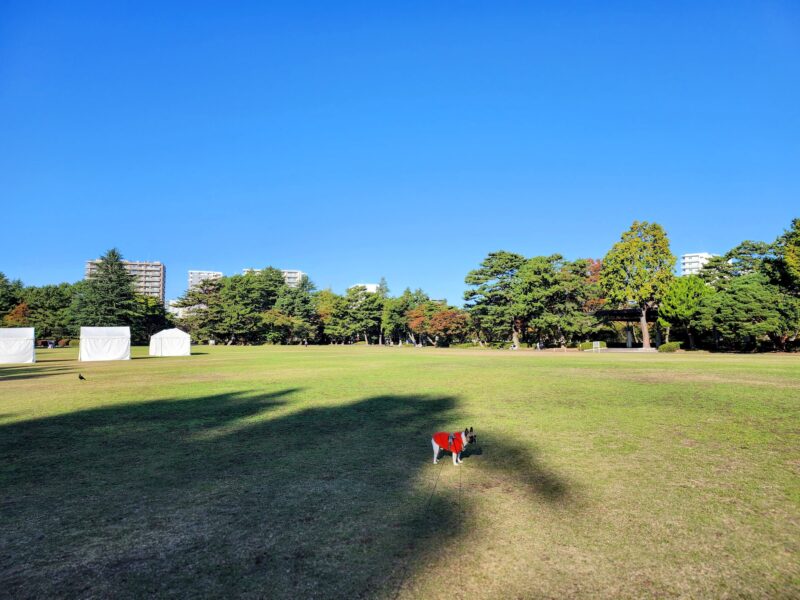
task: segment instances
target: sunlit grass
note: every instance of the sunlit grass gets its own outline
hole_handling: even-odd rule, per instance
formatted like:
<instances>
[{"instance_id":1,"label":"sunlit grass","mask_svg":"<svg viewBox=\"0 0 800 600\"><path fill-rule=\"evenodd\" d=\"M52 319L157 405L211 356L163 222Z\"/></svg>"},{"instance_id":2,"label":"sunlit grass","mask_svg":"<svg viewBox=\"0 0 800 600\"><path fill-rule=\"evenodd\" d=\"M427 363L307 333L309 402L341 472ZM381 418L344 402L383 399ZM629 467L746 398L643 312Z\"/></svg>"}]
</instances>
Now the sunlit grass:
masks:
<instances>
[{"instance_id":1,"label":"sunlit grass","mask_svg":"<svg viewBox=\"0 0 800 600\"><path fill-rule=\"evenodd\" d=\"M628 355L346 347L277 348L202 347L191 357L150 359L142 347L125 363L77 363L75 350L40 351L36 366L0 366L0 591L0 595L29 597L72 596L461 597L787 597L800 593L800 357L784 355ZM481 447L457 469L447 459L430 465L430 433L475 426Z\"/></svg>"}]
</instances>

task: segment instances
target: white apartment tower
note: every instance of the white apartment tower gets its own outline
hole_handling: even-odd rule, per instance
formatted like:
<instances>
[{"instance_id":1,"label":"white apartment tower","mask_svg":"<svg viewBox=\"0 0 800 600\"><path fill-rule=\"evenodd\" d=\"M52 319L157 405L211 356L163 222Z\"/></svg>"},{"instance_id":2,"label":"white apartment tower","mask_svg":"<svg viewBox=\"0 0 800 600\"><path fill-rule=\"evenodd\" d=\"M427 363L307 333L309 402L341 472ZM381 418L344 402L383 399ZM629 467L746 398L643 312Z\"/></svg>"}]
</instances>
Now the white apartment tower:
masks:
<instances>
[{"instance_id":1,"label":"white apartment tower","mask_svg":"<svg viewBox=\"0 0 800 600\"><path fill-rule=\"evenodd\" d=\"M281 270L285 282L288 287L297 287L300 285L302 278L306 275L304 272L297 270Z\"/></svg>"},{"instance_id":2,"label":"white apartment tower","mask_svg":"<svg viewBox=\"0 0 800 600\"><path fill-rule=\"evenodd\" d=\"M153 262L145 261L122 261L125 268L129 273L135 277L134 287L137 293L158 298L163 304L165 296L165 281L166 277L164 264L158 261ZM96 273L98 264L101 263L99 259L86 261L85 272L85 277L88 278Z\"/></svg>"},{"instance_id":3,"label":"white apartment tower","mask_svg":"<svg viewBox=\"0 0 800 600\"><path fill-rule=\"evenodd\" d=\"M281 270L285 284L289 287L298 287L303 277L307 275L305 272L298 270ZM257 269L247 268L243 270L243 274L254 273L259 273L262 269Z\"/></svg>"},{"instance_id":4,"label":"white apartment tower","mask_svg":"<svg viewBox=\"0 0 800 600\"><path fill-rule=\"evenodd\" d=\"M717 255L705 252L700 253L690 253L682 255L681 260L681 275L694 275L698 274L704 265L708 263L711 258Z\"/></svg>"},{"instance_id":5,"label":"white apartment tower","mask_svg":"<svg viewBox=\"0 0 800 600\"><path fill-rule=\"evenodd\" d=\"M202 281L209 280L217 280L223 277L223 273L214 271L188 270L188 289L191 289L199 285Z\"/></svg>"}]
</instances>

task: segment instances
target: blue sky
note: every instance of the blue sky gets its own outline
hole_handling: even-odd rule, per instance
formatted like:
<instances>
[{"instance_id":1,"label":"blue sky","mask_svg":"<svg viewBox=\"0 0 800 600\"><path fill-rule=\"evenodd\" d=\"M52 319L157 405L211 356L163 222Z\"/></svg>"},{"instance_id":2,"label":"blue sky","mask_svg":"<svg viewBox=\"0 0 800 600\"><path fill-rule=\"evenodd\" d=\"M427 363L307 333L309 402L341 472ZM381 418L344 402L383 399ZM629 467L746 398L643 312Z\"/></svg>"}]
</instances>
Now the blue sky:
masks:
<instances>
[{"instance_id":1,"label":"blue sky","mask_svg":"<svg viewBox=\"0 0 800 600\"><path fill-rule=\"evenodd\" d=\"M163 261L167 266L167 296L183 293L188 268L234 272L265 265L306 270L318 286L341 291L348 285L386 277L394 293L409 285L460 304L464 277L490 251L505 249L531 256L559 252L569 258L602 256L634 219L658 221L668 230L675 255L692 251L723 252L743 239L773 240L800 212L800 5L795 2L599 2L306 3L18 2L6 0L0 7L0 271L33 285L81 279L84 261L115 245L130 259Z\"/></svg>"}]
</instances>

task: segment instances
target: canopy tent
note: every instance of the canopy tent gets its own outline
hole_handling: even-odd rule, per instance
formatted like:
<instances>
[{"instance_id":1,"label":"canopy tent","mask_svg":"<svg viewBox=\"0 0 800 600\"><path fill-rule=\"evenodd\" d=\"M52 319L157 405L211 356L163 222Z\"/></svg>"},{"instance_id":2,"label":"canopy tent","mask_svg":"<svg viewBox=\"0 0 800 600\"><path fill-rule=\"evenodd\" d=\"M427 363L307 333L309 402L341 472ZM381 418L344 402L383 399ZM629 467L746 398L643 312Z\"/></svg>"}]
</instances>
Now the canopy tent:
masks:
<instances>
[{"instance_id":1,"label":"canopy tent","mask_svg":"<svg viewBox=\"0 0 800 600\"><path fill-rule=\"evenodd\" d=\"M0 328L0 363L4 364L13 363L35 363L35 339L34 328L21 328Z\"/></svg>"},{"instance_id":2,"label":"canopy tent","mask_svg":"<svg viewBox=\"0 0 800 600\"><path fill-rule=\"evenodd\" d=\"M191 353L191 339L190 335L176 328L161 331L152 336L150 340L149 352L150 356L189 356Z\"/></svg>"},{"instance_id":3,"label":"canopy tent","mask_svg":"<svg viewBox=\"0 0 800 600\"><path fill-rule=\"evenodd\" d=\"M130 327L80 327L79 361L130 360Z\"/></svg>"}]
</instances>

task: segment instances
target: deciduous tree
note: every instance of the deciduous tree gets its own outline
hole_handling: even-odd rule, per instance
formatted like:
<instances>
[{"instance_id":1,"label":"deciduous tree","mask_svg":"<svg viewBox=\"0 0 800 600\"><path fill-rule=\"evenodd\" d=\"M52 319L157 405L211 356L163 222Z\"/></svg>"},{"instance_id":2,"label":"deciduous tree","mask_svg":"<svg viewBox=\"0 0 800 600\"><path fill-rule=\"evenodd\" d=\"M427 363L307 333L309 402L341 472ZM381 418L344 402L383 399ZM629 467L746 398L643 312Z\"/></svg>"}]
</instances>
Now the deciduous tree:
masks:
<instances>
[{"instance_id":1,"label":"deciduous tree","mask_svg":"<svg viewBox=\"0 0 800 600\"><path fill-rule=\"evenodd\" d=\"M667 329L667 341L669 341L669 331L671 327L677 326L685 328L689 342L690 348L694 348L693 330L697 325L697 319L705 297L713 293L713 289L699 277L695 275L689 275L674 279L659 304L659 323Z\"/></svg>"},{"instance_id":2,"label":"deciduous tree","mask_svg":"<svg viewBox=\"0 0 800 600\"><path fill-rule=\"evenodd\" d=\"M29 320L29 308L26 302L21 302L9 311L7 313L1 322L8 327L26 327L30 325Z\"/></svg>"},{"instance_id":3,"label":"deciduous tree","mask_svg":"<svg viewBox=\"0 0 800 600\"><path fill-rule=\"evenodd\" d=\"M675 258L670 250L669 241L665 232L659 224L635 221L630 228L612 248L604 259L601 274L601 282L609 300L614 303L638 307L640 311L640 325L644 349L650 347L650 339L647 321L647 311L659 302L672 281Z\"/></svg>"},{"instance_id":4,"label":"deciduous tree","mask_svg":"<svg viewBox=\"0 0 800 600\"><path fill-rule=\"evenodd\" d=\"M0 271L0 321L5 316L7 312L11 310L21 302L23 287L22 282L18 280L10 280Z\"/></svg>"}]
</instances>

